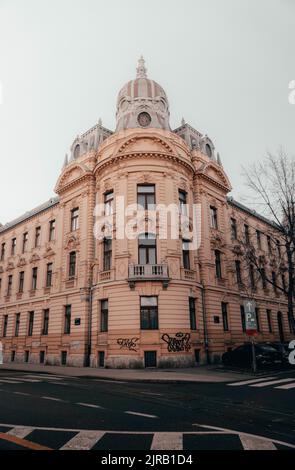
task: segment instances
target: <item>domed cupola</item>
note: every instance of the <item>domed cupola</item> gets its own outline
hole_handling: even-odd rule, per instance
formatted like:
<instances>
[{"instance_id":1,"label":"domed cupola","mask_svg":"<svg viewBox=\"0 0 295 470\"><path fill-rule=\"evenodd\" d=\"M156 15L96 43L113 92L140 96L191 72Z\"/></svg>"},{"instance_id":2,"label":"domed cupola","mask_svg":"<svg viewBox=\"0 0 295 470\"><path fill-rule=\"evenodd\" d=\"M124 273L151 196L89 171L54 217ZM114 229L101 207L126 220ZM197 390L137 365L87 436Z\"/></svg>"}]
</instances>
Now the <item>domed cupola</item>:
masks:
<instances>
[{"instance_id":1,"label":"domed cupola","mask_svg":"<svg viewBox=\"0 0 295 470\"><path fill-rule=\"evenodd\" d=\"M170 130L169 119L170 114L169 109L169 103L165 92L161 86L154 81L147 78L147 71L144 59L141 57L138 64L136 79L130 81L123 87L119 93L117 103L117 124L116 131L132 128L157 128Z\"/></svg>"}]
</instances>

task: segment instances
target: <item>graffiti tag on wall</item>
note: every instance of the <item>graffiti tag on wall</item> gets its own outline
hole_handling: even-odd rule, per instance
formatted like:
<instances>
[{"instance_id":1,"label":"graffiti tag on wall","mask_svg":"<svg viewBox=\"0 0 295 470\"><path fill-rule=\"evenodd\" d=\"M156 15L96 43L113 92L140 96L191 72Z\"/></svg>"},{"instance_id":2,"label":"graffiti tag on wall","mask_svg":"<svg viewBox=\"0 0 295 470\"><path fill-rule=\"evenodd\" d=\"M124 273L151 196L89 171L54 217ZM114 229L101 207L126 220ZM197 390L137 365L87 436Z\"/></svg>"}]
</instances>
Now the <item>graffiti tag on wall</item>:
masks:
<instances>
[{"instance_id":1,"label":"graffiti tag on wall","mask_svg":"<svg viewBox=\"0 0 295 470\"><path fill-rule=\"evenodd\" d=\"M168 346L167 345L168 352L180 352L182 351L189 352L191 348L191 342L190 344L191 335L188 333L183 333L179 332L173 337L168 334L164 334L161 339L166 342Z\"/></svg>"},{"instance_id":2,"label":"graffiti tag on wall","mask_svg":"<svg viewBox=\"0 0 295 470\"><path fill-rule=\"evenodd\" d=\"M124 338L119 338L118 340L117 338L117 343L120 347L120 349L129 349L127 350L136 352L138 351L137 346L138 348L138 344L139 338L130 338L132 339Z\"/></svg>"}]
</instances>

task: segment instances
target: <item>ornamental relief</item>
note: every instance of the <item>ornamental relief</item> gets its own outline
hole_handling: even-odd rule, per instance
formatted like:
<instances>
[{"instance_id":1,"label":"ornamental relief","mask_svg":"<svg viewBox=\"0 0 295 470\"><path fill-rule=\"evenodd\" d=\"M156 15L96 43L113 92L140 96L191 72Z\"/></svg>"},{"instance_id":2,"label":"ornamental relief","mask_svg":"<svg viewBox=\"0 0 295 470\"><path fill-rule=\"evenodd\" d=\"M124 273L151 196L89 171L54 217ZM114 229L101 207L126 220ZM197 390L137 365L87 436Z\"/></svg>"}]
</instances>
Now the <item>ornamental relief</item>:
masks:
<instances>
[{"instance_id":1,"label":"ornamental relief","mask_svg":"<svg viewBox=\"0 0 295 470\"><path fill-rule=\"evenodd\" d=\"M14 267L15 267L13 262L9 262L7 265L7 266L6 270L9 271L14 269Z\"/></svg>"},{"instance_id":2,"label":"ornamental relief","mask_svg":"<svg viewBox=\"0 0 295 470\"><path fill-rule=\"evenodd\" d=\"M40 261L40 258L38 254L34 253L31 257L29 261L31 262L29 263L34 263Z\"/></svg>"},{"instance_id":3,"label":"ornamental relief","mask_svg":"<svg viewBox=\"0 0 295 470\"><path fill-rule=\"evenodd\" d=\"M71 235L67 237L65 244L65 249L71 251L75 249L80 245L80 241L78 236L72 235Z\"/></svg>"},{"instance_id":4,"label":"ornamental relief","mask_svg":"<svg viewBox=\"0 0 295 470\"><path fill-rule=\"evenodd\" d=\"M27 263L25 258L21 257L19 260L18 265L17 263L17 267L22 267L26 265Z\"/></svg>"}]
</instances>

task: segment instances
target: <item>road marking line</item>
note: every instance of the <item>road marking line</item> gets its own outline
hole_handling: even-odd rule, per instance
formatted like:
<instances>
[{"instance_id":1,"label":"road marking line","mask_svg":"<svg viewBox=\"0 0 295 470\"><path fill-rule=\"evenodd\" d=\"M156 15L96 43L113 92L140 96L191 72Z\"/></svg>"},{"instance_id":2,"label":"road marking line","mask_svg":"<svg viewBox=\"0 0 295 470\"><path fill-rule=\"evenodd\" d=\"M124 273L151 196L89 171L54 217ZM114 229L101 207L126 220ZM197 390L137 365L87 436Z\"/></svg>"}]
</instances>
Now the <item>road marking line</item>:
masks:
<instances>
[{"instance_id":1,"label":"road marking line","mask_svg":"<svg viewBox=\"0 0 295 470\"><path fill-rule=\"evenodd\" d=\"M114 380L102 379L95 379L96 382L104 382L116 384L125 384L128 382Z\"/></svg>"},{"instance_id":2,"label":"road marking line","mask_svg":"<svg viewBox=\"0 0 295 470\"><path fill-rule=\"evenodd\" d=\"M31 433L33 432L34 428L30 427L15 427L7 433L7 434L20 438L24 439L26 437Z\"/></svg>"},{"instance_id":3,"label":"road marking line","mask_svg":"<svg viewBox=\"0 0 295 470\"><path fill-rule=\"evenodd\" d=\"M51 380L55 380L60 381L58 380L63 380L63 377L48 376L38 375L26 375L25 377L33 378L44 380L46 379Z\"/></svg>"},{"instance_id":4,"label":"road marking line","mask_svg":"<svg viewBox=\"0 0 295 470\"><path fill-rule=\"evenodd\" d=\"M42 381L43 380L33 379L20 378L19 381L20 379L21 383L25 382L32 383L41 383Z\"/></svg>"},{"instance_id":5,"label":"road marking line","mask_svg":"<svg viewBox=\"0 0 295 470\"><path fill-rule=\"evenodd\" d=\"M18 437L3 433L0 433L0 439L7 441L28 449L33 450L39 451L44 450L49 451L47 450L52 450L51 448L47 447L31 442L25 440Z\"/></svg>"},{"instance_id":6,"label":"road marking line","mask_svg":"<svg viewBox=\"0 0 295 470\"><path fill-rule=\"evenodd\" d=\"M78 405L86 407L100 409L104 409L103 407L98 405L85 403L75 403Z\"/></svg>"},{"instance_id":7,"label":"road marking line","mask_svg":"<svg viewBox=\"0 0 295 470\"><path fill-rule=\"evenodd\" d=\"M84 431L75 436L63 446L60 450L91 450L94 445L105 435L105 431Z\"/></svg>"},{"instance_id":8,"label":"road marking line","mask_svg":"<svg viewBox=\"0 0 295 470\"><path fill-rule=\"evenodd\" d=\"M247 436L251 438L256 438L271 442L275 444L278 444L290 447L291 448L295 449L295 445L291 444L290 443L278 440L264 437L257 435L252 434L224 428L214 426L204 425L198 423L194 423L193 426L197 426L203 428L220 431L224 431L226 433L231 434L235 434L240 436Z\"/></svg>"},{"instance_id":9,"label":"road marking line","mask_svg":"<svg viewBox=\"0 0 295 470\"><path fill-rule=\"evenodd\" d=\"M154 435L151 447L151 450L183 450L183 434L178 432L174 433L172 432L168 433L162 432L158 432L154 434Z\"/></svg>"},{"instance_id":10,"label":"road marking line","mask_svg":"<svg viewBox=\"0 0 295 470\"><path fill-rule=\"evenodd\" d=\"M262 382L266 380L276 379L274 378L276 377L266 377L258 379L253 379L240 382L236 382L228 384L226 385L231 386L239 386L246 385L254 383Z\"/></svg>"},{"instance_id":11,"label":"road marking line","mask_svg":"<svg viewBox=\"0 0 295 470\"><path fill-rule=\"evenodd\" d=\"M23 382L15 380L1 379L0 378L0 383L16 384L22 384Z\"/></svg>"},{"instance_id":12,"label":"road marking line","mask_svg":"<svg viewBox=\"0 0 295 470\"><path fill-rule=\"evenodd\" d=\"M295 388L295 382L293 383L277 387L275 387L276 389L287 390Z\"/></svg>"},{"instance_id":13,"label":"road marking line","mask_svg":"<svg viewBox=\"0 0 295 470\"><path fill-rule=\"evenodd\" d=\"M45 396L41 396L42 399L54 401L59 402L63 402L65 401L59 398Z\"/></svg>"},{"instance_id":14,"label":"road marking line","mask_svg":"<svg viewBox=\"0 0 295 470\"><path fill-rule=\"evenodd\" d=\"M294 381L294 377L293 379L287 378L289 379L283 379L277 380L266 382L261 383L252 385L250 385L250 387L254 387L258 388L260 387L264 387L277 384L279 383L283 383L290 382Z\"/></svg>"},{"instance_id":15,"label":"road marking line","mask_svg":"<svg viewBox=\"0 0 295 470\"><path fill-rule=\"evenodd\" d=\"M130 411L126 411L123 413L127 414L143 417L157 419L158 417L158 416L147 414L136 412Z\"/></svg>"},{"instance_id":16,"label":"road marking line","mask_svg":"<svg viewBox=\"0 0 295 470\"><path fill-rule=\"evenodd\" d=\"M261 439L241 435L240 438L241 442L243 446L244 450L277 450L277 449L273 443L273 442L268 441L260 438Z\"/></svg>"},{"instance_id":17,"label":"road marking line","mask_svg":"<svg viewBox=\"0 0 295 470\"><path fill-rule=\"evenodd\" d=\"M30 396L30 394L22 392L13 392L13 394L24 396Z\"/></svg>"}]
</instances>

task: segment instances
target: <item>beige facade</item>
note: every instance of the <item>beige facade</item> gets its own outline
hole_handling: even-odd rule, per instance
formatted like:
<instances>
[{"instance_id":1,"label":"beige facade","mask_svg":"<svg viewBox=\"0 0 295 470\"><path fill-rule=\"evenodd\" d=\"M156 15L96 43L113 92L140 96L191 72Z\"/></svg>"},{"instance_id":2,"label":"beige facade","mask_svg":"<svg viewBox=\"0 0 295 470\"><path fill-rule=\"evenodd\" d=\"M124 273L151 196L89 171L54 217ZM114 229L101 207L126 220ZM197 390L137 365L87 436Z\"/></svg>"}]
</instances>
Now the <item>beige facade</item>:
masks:
<instances>
[{"instance_id":1,"label":"beige facade","mask_svg":"<svg viewBox=\"0 0 295 470\"><path fill-rule=\"evenodd\" d=\"M228 197L231 186L211 140L184 122L174 132L170 129L168 100L162 88L147 77L145 66L141 59L136 78L123 87L119 95L117 113L117 128L114 133L104 128L100 122L74 142L55 189L58 197L20 218L0 228L0 338L3 344L5 361L114 367L185 366L219 360L225 350L247 340L243 327L243 302L250 297L256 300L260 330L257 341L291 339L291 329L288 320L286 298L256 277L250 293L247 280L249 268L242 259L240 237L244 236L245 226L265 261L265 269L272 272L281 261L275 247L271 248L268 242L269 232L275 237L275 229L271 223ZM118 237L122 228L117 197L123 198L126 206L144 201L165 206L175 204L178 208L183 199L192 209L194 203L201 214L198 224L201 243L199 250L187 250L185 239L159 236L159 217L152 232L144 229L138 238ZM111 241L96 239L93 230L96 219L94 210L101 203L115 224ZM143 225L149 221L150 214L143 212ZM123 223L133 218L130 213ZM190 224L194 222L190 210ZM173 224L169 218L168 229Z\"/></svg>"}]
</instances>

